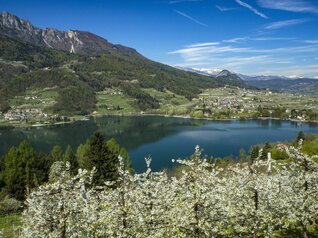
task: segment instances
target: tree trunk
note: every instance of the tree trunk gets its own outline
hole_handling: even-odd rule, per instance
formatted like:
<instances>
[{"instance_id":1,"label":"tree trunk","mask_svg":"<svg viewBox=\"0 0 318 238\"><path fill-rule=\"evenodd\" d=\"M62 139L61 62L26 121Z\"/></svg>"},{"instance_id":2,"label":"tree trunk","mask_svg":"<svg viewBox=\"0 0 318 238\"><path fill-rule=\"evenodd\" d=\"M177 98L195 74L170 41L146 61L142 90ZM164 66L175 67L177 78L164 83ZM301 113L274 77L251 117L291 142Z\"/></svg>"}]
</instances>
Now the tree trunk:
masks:
<instances>
[{"instance_id":1,"label":"tree trunk","mask_svg":"<svg viewBox=\"0 0 318 238\"><path fill-rule=\"evenodd\" d=\"M304 238L308 238L308 233L307 228L304 224L303 227L303 236Z\"/></svg>"}]
</instances>

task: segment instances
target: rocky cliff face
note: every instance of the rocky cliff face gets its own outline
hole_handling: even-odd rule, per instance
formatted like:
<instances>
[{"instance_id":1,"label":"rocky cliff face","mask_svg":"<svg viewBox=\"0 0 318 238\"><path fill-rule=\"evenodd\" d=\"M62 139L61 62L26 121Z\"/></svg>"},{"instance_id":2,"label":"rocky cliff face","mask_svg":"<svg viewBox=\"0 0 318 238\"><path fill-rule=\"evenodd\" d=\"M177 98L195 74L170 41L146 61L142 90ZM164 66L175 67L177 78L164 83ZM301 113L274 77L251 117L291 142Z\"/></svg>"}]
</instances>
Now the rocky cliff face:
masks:
<instances>
[{"instance_id":1,"label":"rocky cliff face","mask_svg":"<svg viewBox=\"0 0 318 238\"><path fill-rule=\"evenodd\" d=\"M115 45L100 37L91 33L77 30L61 31L51 28L41 29L33 26L29 21L21 19L7 12L0 13L0 34L8 36L12 38L18 39L24 42L40 46L53 48L54 49L66 51L71 53L88 54L116 53L129 56L132 55L142 57L136 50L120 45Z\"/></svg>"}]
</instances>

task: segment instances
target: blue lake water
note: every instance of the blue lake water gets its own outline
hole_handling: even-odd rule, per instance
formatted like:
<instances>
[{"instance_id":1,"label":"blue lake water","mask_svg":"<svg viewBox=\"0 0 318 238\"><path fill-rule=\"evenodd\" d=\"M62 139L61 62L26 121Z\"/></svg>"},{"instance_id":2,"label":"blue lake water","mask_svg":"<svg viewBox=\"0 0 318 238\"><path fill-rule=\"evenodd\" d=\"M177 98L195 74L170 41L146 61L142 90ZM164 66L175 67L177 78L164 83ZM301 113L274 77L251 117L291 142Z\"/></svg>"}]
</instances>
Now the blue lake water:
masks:
<instances>
[{"instance_id":1,"label":"blue lake water","mask_svg":"<svg viewBox=\"0 0 318 238\"><path fill-rule=\"evenodd\" d=\"M241 148L247 151L252 145L264 143L267 141L285 141L294 139L299 131L318 134L318 123L301 123L285 121L267 120L225 121L213 121L151 116L106 116L92 119L88 121L82 121L64 125L32 128L0 129L0 156L3 156L11 146L15 146L24 140L28 140L36 150L44 152L49 152L54 145L59 145L65 148L69 143L75 150L79 144L85 142L94 132L99 131L108 139L114 137L122 146L126 147L132 160L134 169L138 172L144 171L145 167L144 157L149 155L153 158L152 167L156 171L173 166L172 159L190 156L194 151L195 146L198 145L204 149L204 154L215 157L221 157L230 156L237 157Z\"/></svg>"}]
</instances>

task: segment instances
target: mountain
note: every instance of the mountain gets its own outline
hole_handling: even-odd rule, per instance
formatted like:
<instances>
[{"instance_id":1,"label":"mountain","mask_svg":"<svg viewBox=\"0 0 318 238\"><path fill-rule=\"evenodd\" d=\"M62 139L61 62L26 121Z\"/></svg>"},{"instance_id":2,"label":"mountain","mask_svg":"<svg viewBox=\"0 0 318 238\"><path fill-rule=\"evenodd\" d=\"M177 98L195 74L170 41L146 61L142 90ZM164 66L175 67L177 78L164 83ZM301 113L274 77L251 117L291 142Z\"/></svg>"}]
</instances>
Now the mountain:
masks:
<instances>
[{"instance_id":1,"label":"mountain","mask_svg":"<svg viewBox=\"0 0 318 238\"><path fill-rule=\"evenodd\" d=\"M270 80L274 80L278 79L287 80L292 79L284 76L274 76L268 75L270 76L260 75L253 75L253 76L241 74L237 74L240 78L246 81L257 81Z\"/></svg>"},{"instance_id":2,"label":"mountain","mask_svg":"<svg viewBox=\"0 0 318 238\"><path fill-rule=\"evenodd\" d=\"M309 95L318 96L318 79L312 78L296 77L274 76L251 76L240 74L237 75L249 85L262 89L268 89L280 92L284 92L296 94L301 95Z\"/></svg>"},{"instance_id":3,"label":"mountain","mask_svg":"<svg viewBox=\"0 0 318 238\"><path fill-rule=\"evenodd\" d=\"M215 69L199 68L188 68L180 67L176 67L176 68L190 72L196 73L207 76L215 76L221 72L223 70Z\"/></svg>"},{"instance_id":4,"label":"mountain","mask_svg":"<svg viewBox=\"0 0 318 238\"><path fill-rule=\"evenodd\" d=\"M227 70L220 70L200 68L179 68L187 71L197 73L203 75L214 77L219 81L217 82L224 82L220 80L232 81L232 82L240 85L241 82L244 81L245 87L252 87L260 89L268 89L280 92L284 92L296 94L301 95L309 95L318 96L318 79L314 78L292 77L281 76L269 75L248 75L231 72ZM240 86L244 88L243 84Z\"/></svg>"},{"instance_id":5,"label":"mountain","mask_svg":"<svg viewBox=\"0 0 318 238\"><path fill-rule=\"evenodd\" d=\"M195 73L215 78L218 82L227 85L225 84L229 84L235 86L244 87L248 87L248 85L235 73L231 72L228 70L209 69L201 68L184 68L180 67L178 68L186 71Z\"/></svg>"},{"instance_id":6,"label":"mountain","mask_svg":"<svg viewBox=\"0 0 318 238\"><path fill-rule=\"evenodd\" d=\"M141 57L141 55L135 50L131 48L120 45L115 45L110 43L106 40L96 35L89 32L75 30L61 31L51 28L41 29L33 26L29 21L21 19L7 12L0 13L0 34L13 38L18 39L26 43L33 44L38 46L47 47L72 53L85 54L95 54L108 53L137 56Z\"/></svg>"},{"instance_id":7,"label":"mountain","mask_svg":"<svg viewBox=\"0 0 318 238\"><path fill-rule=\"evenodd\" d=\"M255 79L257 80L250 80L246 81L248 84L259 88L268 89L277 91L282 92L286 92L301 95L311 95L318 96L318 79L304 78L296 78L294 79L282 78L277 77L275 78L263 80Z\"/></svg>"},{"instance_id":8,"label":"mountain","mask_svg":"<svg viewBox=\"0 0 318 238\"><path fill-rule=\"evenodd\" d=\"M121 93L128 104L138 111L144 111L161 107L157 94L163 93L172 98L180 96L189 100L197 96L204 89L208 88L221 87L225 85L245 86L244 82L238 82L222 78L218 79L182 70L149 60L141 55L136 51L128 47L112 44L98 36L91 33L72 30L73 31L64 32L52 29L40 29L33 26L30 22L18 18L9 13L2 13L0 19L0 111L6 111L11 108L21 108L26 103L23 97L28 99L27 94L45 90L44 97L48 94L49 98L42 98L43 110L49 113L68 115L88 114L94 111L99 100L96 94L109 88ZM102 107L109 108L107 98L102 103ZM149 89L153 90L151 95Z\"/></svg>"}]
</instances>

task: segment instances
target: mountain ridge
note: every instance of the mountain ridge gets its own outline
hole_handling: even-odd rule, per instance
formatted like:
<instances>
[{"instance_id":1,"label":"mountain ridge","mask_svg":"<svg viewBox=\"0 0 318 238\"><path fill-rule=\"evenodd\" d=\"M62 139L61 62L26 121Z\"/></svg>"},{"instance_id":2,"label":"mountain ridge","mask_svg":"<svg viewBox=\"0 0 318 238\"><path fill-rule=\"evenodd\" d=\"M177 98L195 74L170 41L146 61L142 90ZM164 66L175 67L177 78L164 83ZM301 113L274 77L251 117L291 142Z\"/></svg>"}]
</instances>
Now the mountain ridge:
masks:
<instances>
[{"instance_id":1,"label":"mountain ridge","mask_svg":"<svg viewBox=\"0 0 318 238\"><path fill-rule=\"evenodd\" d=\"M117 53L124 55L132 55L142 57L135 49L118 44L113 44L101 37L87 31L74 30L62 31L52 28L46 28L42 29L34 26L30 21L22 19L8 12L2 12L0 15L0 33L9 37L21 40L23 42L39 46L51 48L64 51L71 53L86 54Z\"/></svg>"}]
</instances>

